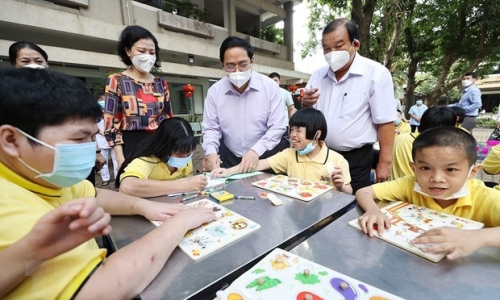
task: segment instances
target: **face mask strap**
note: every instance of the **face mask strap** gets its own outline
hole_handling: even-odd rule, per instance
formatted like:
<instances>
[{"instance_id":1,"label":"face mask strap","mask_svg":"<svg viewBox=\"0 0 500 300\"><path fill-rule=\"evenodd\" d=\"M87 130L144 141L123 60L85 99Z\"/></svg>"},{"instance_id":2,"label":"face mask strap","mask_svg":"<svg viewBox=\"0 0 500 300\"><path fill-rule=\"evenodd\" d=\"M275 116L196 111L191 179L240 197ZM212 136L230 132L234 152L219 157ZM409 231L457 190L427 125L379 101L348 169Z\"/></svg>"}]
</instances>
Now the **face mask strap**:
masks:
<instances>
[{"instance_id":1,"label":"face mask strap","mask_svg":"<svg viewBox=\"0 0 500 300\"><path fill-rule=\"evenodd\" d=\"M40 144L49 148L53 150L56 148L40 140L35 138L28 134L18 128L15 129L29 139Z\"/></svg>"}]
</instances>

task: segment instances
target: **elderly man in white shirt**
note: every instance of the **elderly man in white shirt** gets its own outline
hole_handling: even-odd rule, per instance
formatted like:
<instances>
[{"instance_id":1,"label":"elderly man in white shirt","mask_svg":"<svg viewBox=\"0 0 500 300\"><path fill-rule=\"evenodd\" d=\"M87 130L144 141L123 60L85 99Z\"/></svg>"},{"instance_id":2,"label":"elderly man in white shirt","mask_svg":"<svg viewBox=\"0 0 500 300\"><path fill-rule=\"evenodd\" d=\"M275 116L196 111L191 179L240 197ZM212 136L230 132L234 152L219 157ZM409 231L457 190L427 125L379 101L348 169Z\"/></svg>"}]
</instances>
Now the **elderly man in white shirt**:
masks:
<instances>
[{"instance_id":1,"label":"elderly man in white shirt","mask_svg":"<svg viewBox=\"0 0 500 300\"><path fill-rule=\"evenodd\" d=\"M394 136L394 120L398 117L394 105L394 92L391 74L384 66L357 53L360 45L358 28L352 20L342 18L333 21L327 25L323 31L322 40L323 49L328 65L319 69L313 73L307 85L302 102L303 107L313 106L324 113L328 123L328 134L325 140L328 147L342 154L349 163L354 191L371 184L370 179L370 174L373 157L372 152L372 146L378 139L380 146L380 154L376 170L377 182L385 181L390 177Z\"/></svg>"}]
</instances>

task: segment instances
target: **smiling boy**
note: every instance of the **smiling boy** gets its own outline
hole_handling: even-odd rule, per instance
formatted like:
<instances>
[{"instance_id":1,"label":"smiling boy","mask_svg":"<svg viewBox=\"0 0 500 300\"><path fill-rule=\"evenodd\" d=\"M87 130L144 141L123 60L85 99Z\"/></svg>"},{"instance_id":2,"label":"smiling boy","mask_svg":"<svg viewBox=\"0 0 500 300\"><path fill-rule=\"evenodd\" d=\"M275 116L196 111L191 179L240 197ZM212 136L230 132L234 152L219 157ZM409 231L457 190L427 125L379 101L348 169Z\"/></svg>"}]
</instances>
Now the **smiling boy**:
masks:
<instances>
[{"instance_id":1,"label":"smiling boy","mask_svg":"<svg viewBox=\"0 0 500 300\"><path fill-rule=\"evenodd\" d=\"M414 176L406 176L393 181L373 185L359 190L356 194L356 198L360 206L365 210L365 214L360 217L359 221L363 231L371 237L374 233L373 225L377 224L379 236L383 234L384 229L390 228L390 221L381 211L374 200L403 201L484 223L488 227L500 226L500 191L486 187L482 181L473 178L480 169L479 165L475 166L477 156L476 151L476 142L472 135L456 127L441 127L426 130L415 139L412 149Z\"/></svg>"}]
</instances>

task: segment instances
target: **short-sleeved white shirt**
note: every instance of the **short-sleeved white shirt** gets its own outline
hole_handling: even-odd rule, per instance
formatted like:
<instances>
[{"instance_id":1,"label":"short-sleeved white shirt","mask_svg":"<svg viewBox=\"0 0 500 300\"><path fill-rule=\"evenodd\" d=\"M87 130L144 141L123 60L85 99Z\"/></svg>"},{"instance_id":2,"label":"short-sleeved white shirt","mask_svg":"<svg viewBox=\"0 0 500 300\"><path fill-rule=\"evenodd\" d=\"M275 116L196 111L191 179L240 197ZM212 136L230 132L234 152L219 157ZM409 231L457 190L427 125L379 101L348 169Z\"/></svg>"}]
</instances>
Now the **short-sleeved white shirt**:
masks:
<instances>
[{"instance_id":1,"label":"short-sleeved white shirt","mask_svg":"<svg viewBox=\"0 0 500 300\"><path fill-rule=\"evenodd\" d=\"M392 122L398 117L394 103L394 92L392 78L388 69L379 63L361 56L357 53L348 71L340 81L336 80L335 75L329 66L324 66L313 73L305 89L318 88L320 95L318 102L313 107L323 112L327 121L328 131L325 141L328 147L338 151L349 151L361 147L366 144L374 144L377 140L377 125Z\"/></svg>"}]
</instances>

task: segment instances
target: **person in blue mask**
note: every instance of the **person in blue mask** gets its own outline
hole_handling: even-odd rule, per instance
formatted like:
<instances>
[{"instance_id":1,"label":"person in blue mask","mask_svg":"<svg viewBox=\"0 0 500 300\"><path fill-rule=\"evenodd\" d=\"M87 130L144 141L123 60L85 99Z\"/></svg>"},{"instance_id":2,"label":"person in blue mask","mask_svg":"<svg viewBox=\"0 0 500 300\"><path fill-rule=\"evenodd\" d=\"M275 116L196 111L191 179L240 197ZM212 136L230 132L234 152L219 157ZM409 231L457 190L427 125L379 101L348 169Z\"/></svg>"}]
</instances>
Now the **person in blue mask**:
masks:
<instances>
[{"instance_id":1,"label":"person in blue mask","mask_svg":"<svg viewBox=\"0 0 500 300\"><path fill-rule=\"evenodd\" d=\"M210 209L194 209L182 204L166 204L134 197L109 190L94 188L89 181L85 180L95 163L97 122L102 116L102 110L84 83L76 78L45 69L15 68L2 68L0 72L0 258L3 272L0 276L0 299L103 299L112 296L121 299L131 299L140 293L157 275L186 232L207 222L215 220L215 215ZM150 220L159 220L165 222L140 239L106 257L106 249L100 249L93 237L111 232L109 222L112 214L121 215L139 214Z\"/></svg>"},{"instance_id":2,"label":"person in blue mask","mask_svg":"<svg viewBox=\"0 0 500 300\"><path fill-rule=\"evenodd\" d=\"M286 174L290 177L301 179L305 179L324 184L333 185L337 191L352 194L351 180L348 162L343 156L327 147L324 140L327 135L327 125L326 120L322 112L313 108L307 108L298 111L292 116L289 122L290 130L290 140L292 144L292 148L288 148L266 159L259 160L256 170L266 170L271 168L276 173L282 173ZM229 169L219 168L212 171L211 177L227 177L239 172L238 165Z\"/></svg>"},{"instance_id":3,"label":"person in blue mask","mask_svg":"<svg viewBox=\"0 0 500 300\"><path fill-rule=\"evenodd\" d=\"M116 185L122 193L140 197L151 197L183 192L199 191L205 188L207 184L207 179L205 175L191 176L193 169L193 164L191 159L193 152L196 148L197 142L189 122L179 117L173 117L163 121L158 128L155 133L142 142L125 161L118 172L116 181Z\"/></svg>"}]
</instances>

